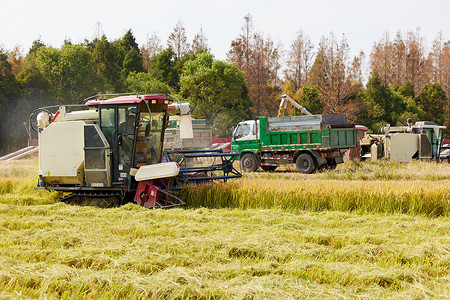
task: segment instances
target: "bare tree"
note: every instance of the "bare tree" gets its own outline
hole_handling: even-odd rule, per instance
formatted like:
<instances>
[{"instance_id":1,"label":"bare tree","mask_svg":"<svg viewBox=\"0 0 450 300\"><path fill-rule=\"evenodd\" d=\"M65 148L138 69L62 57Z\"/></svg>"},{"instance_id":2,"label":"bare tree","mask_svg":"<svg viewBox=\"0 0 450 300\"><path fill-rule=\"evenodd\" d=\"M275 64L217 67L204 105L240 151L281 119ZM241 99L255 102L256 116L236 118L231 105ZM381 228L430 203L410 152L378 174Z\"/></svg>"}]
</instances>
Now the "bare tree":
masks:
<instances>
[{"instance_id":1,"label":"bare tree","mask_svg":"<svg viewBox=\"0 0 450 300\"><path fill-rule=\"evenodd\" d=\"M385 86L389 86L392 81L393 77L393 64L392 60L393 54L393 46L388 32L384 32L383 37L378 43L374 44L370 57L370 62L372 71L376 71L378 75L379 75Z\"/></svg>"},{"instance_id":2,"label":"bare tree","mask_svg":"<svg viewBox=\"0 0 450 300\"><path fill-rule=\"evenodd\" d=\"M296 91L302 87L307 82L308 78L308 74L312 65L314 56L314 46L311 41L310 37L304 34L303 30L298 30L296 38L291 45L290 50L288 53L287 65L287 69L285 71L285 75L286 79L292 82Z\"/></svg>"},{"instance_id":3,"label":"bare tree","mask_svg":"<svg viewBox=\"0 0 450 300\"><path fill-rule=\"evenodd\" d=\"M270 37L264 38L262 34L254 34L253 38L253 42L251 46L251 58L248 64L248 72L246 76L249 88L249 92L250 98L254 101L255 105L254 109L257 115L273 115L276 113L279 99L277 93L281 90L278 86L278 73L280 66L280 57L279 50L280 44L275 45L275 44Z\"/></svg>"},{"instance_id":4,"label":"bare tree","mask_svg":"<svg viewBox=\"0 0 450 300\"><path fill-rule=\"evenodd\" d=\"M416 95L418 95L424 83L423 73L425 57L424 40L421 34L419 27L416 32L408 31L407 36L405 43L406 47L406 77L413 84Z\"/></svg>"},{"instance_id":5,"label":"bare tree","mask_svg":"<svg viewBox=\"0 0 450 300\"><path fill-rule=\"evenodd\" d=\"M8 53L8 57L7 59L8 61L11 65L11 70L14 75L17 76L21 70L22 70L25 59L22 48L18 45L16 45L13 49L13 50Z\"/></svg>"},{"instance_id":6,"label":"bare tree","mask_svg":"<svg viewBox=\"0 0 450 300\"><path fill-rule=\"evenodd\" d=\"M343 106L350 96L355 93L355 89L349 78L349 47L344 35L340 43L336 39L333 33L330 33L328 37L322 37L315 62L310 73L310 83L317 88L325 105L324 113L334 113L343 112Z\"/></svg>"},{"instance_id":7,"label":"bare tree","mask_svg":"<svg viewBox=\"0 0 450 300\"><path fill-rule=\"evenodd\" d=\"M350 69L349 78L353 83L357 83L361 84L364 80L364 67L365 53L361 50L359 54L353 58L352 64Z\"/></svg>"},{"instance_id":8,"label":"bare tree","mask_svg":"<svg viewBox=\"0 0 450 300\"><path fill-rule=\"evenodd\" d=\"M208 46L208 41L203 31L203 29L204 28L200 27L200 30L194 37L191 48L191 52L195 53L196 52L200 50L209 51Z\"/></svg>"},{"instance_id":9,"label":"bare tree","mask_svg":"<svg viewBox=\"0 0 450 300\"><path fill-rule=\"evenodd\" d=\"M278 97L281 90L278 85L279 77L278 75L281 65L280 59L281 43L275 43L270 37L264 38L264 34L254 32L252 18L249 14L244 17L244 24L241 28L242 32L238 37L231 42L231 47L227 55L229 62L236 64L243 72L245 76L247 86L249 90L249 98L254 102L253 110L256 115L275 115L277 111L278 101Z\"/></svg>"},{"instance_id":10,"label":"bare tree","mask_svg":"<svg viewBox=\"0 0 450 300\"><path fill-rule=\"evenodd\" d=\"M150 35L147 34L147 40L145 44L140 48L143 60L143 64L144 68L148 71L150 64L151 59L161 51L162 49L161 39L159 37L156 32L154 32Z\"/></svg>"},{"instance_id":11,"label":"bare tree","mask_svg":"<svg viewBox=\"0 0 450 300\"><path fill-rule=\"evenodd\" d=\"M393 75L392 77L393 83L399 86L403 85L406 80L406 46L400 31L398 31L395 38L393 42L393 52L392 69Z\"/></svg>"},{"instance_id":12,"label":"bare tree","mask_svg":"<svg viewBox=\"0 0 450 300\"><path fill-rule=\"evenodd\" d=\"M441 83L443 79L442 76L443 62L442 55L443 57L444 40L442 34L442 32L439 32L433 42L432 50L430 54L429 53L429 58L431 62L432 74L432 80L436 81Z\"/></svg>"},{"instance_id":13,"label":"bare tree","mask_svg":"<svg viewBox=\"0 0 450 300\"><path fill-rule=\"evenodd\" d=\"M94 38L100 40L101 38L104 34L103 26L101 22L97 22L95 25L94 34Z\"/></svg>"},{"instance_id":14,"label":"bare tree","mask_svg":"<svg viewBox=\"0 0 450 300\"><path fill-rule=\"evenodd\" d=\"M176 55L177 58L179 58L183 55L188 52L189 46L189 45L187 41L187 37L185 32L185 28L182 22L178 20L178 22L169 36L167 43L173 50Z\"/></svg>"},{"instance_id":15,"label":"bare tree","mask_svg":"<svg viewBox=\"0 0 450 300\"><path fill-rule=\"evenodd\" d=\"M446 115L446 124L443 125L446 125L448 129L450 125L450 42L446 42L443 46L441 56L442 69L441 70L441 82L440 82L447 96Z\"/></svg>"},{"instance_id":16,"label":"bare tree","mask_svg":"<svg viewBox=\"0 0 450 300\"><path fill-rule=\"evenodd\" d=\"M244 18L244 24L241 28L241 33L238 38L237 38L231 42L231 48L227 54L228 60L232 63L236 64L244 73L249 73L249 63L252 52L251 45L254 37L253 22L251 15L247 14Z\"/></svg>"}]
</instances>

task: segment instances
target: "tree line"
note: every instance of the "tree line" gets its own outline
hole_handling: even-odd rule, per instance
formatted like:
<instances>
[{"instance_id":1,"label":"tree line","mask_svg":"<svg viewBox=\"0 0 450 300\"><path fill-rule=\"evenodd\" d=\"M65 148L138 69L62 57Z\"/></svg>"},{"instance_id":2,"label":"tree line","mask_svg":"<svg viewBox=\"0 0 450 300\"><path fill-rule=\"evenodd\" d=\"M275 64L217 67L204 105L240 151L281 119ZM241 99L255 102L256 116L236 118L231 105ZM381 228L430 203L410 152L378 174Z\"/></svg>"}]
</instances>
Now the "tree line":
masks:
<instances>
[{"instance_id":1,"label":"tree line","mask_svg":"<svg viewBox=\"0 0 450 300\"><path fill-rule=\"evenodd\" d=\"M407 117L416 120L430 120L449 127L450 111L449 99L450 89L450 42L444 40L441 33L436 36L431 50L427 51L420 30L397 33L393 39L387 31L374 45L368 56L362 51L355 57L350 58L350 48L344 36L339 40L333 33L323 36L317 46L313 44L310 37L300 29L286 51L280 43L254 28L251 15L246 15L239 35L231 41L226 61L216 59L208 47L208 40L201 28L189 44L183 22L177 22L164 47L157 33L151 33L143 45L138 45L132 31L128 30L121 38L111 41L103 34L98 34L96 38L75 44L67 39L59 49L46 45L40 40L36 40L25 55L18 46L9 51L0 48L0 153L10 151L26 144L28 137L26 124L30 112L41 106L60 104L79 104L87 97L100 93L136 92L145 93L169 93L182 100L190 101L198 107L194 117L205 118L212 127L216 136L228 136L233 125L244 119L262 115L273 116L277 114L281 94L287 93L313 113L345 113L351 122L365 125L375 133L384 124L405 125ZM366 67L371 75L365 81ZM299 113L292 107L290 113Z\"/></svg>"}]
</instances>

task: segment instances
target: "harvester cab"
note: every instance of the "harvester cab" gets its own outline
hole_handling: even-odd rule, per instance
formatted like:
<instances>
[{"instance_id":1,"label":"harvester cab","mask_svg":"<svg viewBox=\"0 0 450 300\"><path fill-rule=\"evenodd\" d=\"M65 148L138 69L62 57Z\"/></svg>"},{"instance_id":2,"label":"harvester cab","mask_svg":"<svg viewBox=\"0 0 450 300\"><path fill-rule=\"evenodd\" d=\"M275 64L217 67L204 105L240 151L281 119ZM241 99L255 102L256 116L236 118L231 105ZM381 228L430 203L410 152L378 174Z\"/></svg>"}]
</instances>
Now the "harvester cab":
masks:
<instances>
[{"instance_id":1,"label":"harvester cab","mask_svg":"<svg viewBox=\"0 0 450 300\"><path fill-rule=\"evenodd\" d=\"M81 204L96 199L95 205L112 206L133 200L143 206L153 208L183 205L183 201L171 193L178 184L176 179L180 172L180 165L175 161L168 161L164 157L163 147L164 133L169 121L169 111L177 109L186 115L190 112L184 103L174 103L173 99L167 95L155 94L142 95L135 94L94 97L86 100L85 105L71 106L47 107L36 110L30 117L37 114L39 147L39 182L37 188L71 193L60 199L65 202ZM184 129L187 136L192 135L188 129Z\"/></svg>"}]
</instances>

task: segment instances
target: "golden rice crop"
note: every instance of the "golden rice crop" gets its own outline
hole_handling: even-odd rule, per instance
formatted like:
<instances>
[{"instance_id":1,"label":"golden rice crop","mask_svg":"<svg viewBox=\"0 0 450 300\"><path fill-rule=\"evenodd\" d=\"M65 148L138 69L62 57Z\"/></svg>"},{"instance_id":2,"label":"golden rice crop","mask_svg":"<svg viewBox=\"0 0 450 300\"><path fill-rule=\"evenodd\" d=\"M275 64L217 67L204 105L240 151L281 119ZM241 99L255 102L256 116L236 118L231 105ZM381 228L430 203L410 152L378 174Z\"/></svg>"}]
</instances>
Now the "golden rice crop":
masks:
<instances>
[{"instance_id":1,"label":"golden rice crop","mask_svg":"<svg viewBox=\"0 0 450 300\"><path fill-rule=\"evenodd\" d=\"M431 216L449 216L450 185L448 180L439 181L346 181L313 179L309 180L291 180L259 178L255 179L245 179L228 184L220 185L209 185L197 186L184 189L181 197L186 200L189 207L197 207L224 208L228 207L244 209L253 208L274 208L297 212L301 210L318 211L330 210L382 213L404 213L413 215L420 214Z\"/></svg>"}]
</instances>

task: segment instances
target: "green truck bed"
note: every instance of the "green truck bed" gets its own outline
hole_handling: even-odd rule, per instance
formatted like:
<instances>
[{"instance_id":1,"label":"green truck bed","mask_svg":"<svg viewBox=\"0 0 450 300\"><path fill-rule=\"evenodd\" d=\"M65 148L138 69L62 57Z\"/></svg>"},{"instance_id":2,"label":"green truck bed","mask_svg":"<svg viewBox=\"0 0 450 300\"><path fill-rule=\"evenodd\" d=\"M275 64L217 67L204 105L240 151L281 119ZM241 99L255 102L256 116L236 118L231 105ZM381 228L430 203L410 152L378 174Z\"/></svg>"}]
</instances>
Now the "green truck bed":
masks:
<instances>
[{"instance_id":1,"label":"green truck bed","mask_svg":"<svg viewBox=\"0 0 450 300\"><path fill-rule=\"evenodd\" d=\"M356 147L356 133L353 125L347 124L345 116L341 115L313 115L311 116L293 116L277 118L270 118L264 117L260 118L260 125L259 138L261 142L262 150L277 150L293 148L303 148L312 149L316 148L327 149L335 149Z\"/></svg>"}]
</instances>

